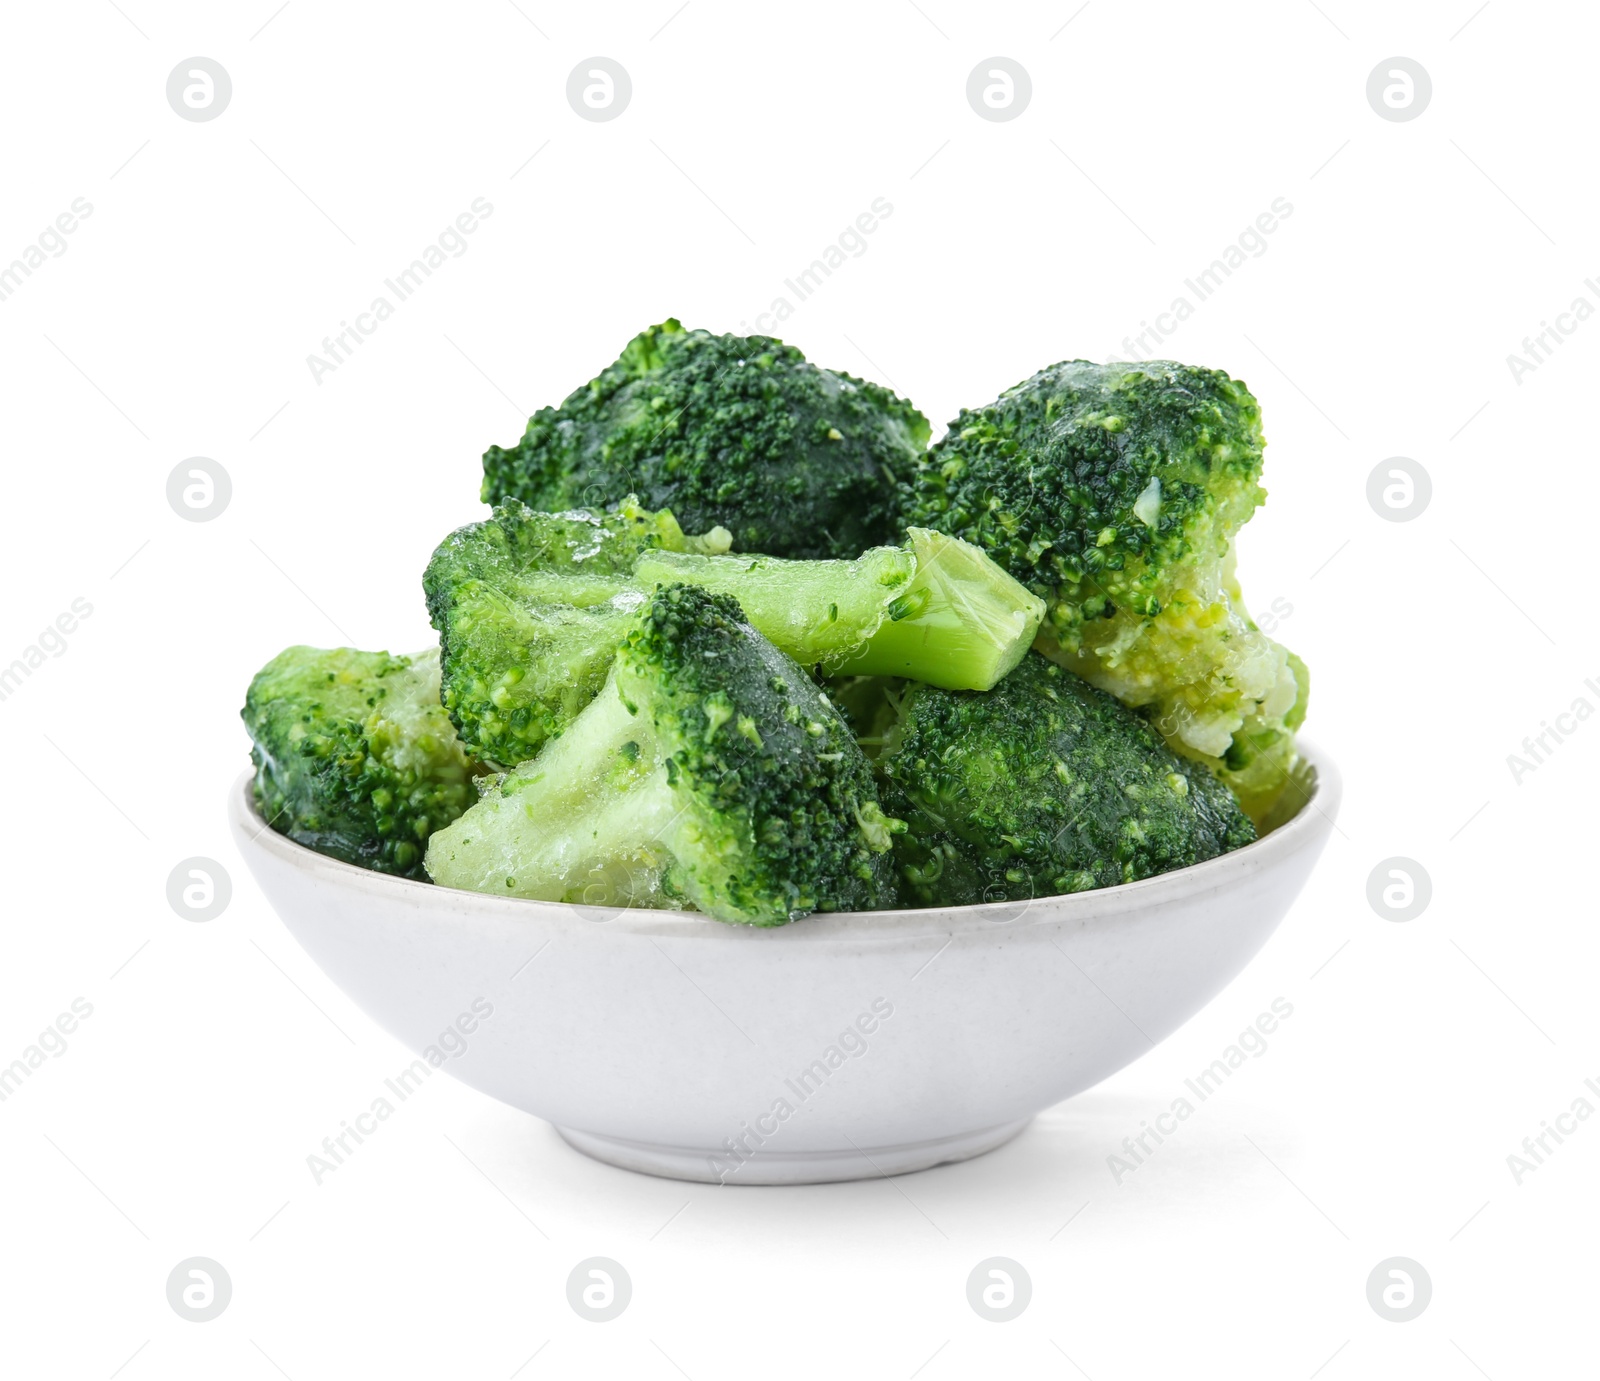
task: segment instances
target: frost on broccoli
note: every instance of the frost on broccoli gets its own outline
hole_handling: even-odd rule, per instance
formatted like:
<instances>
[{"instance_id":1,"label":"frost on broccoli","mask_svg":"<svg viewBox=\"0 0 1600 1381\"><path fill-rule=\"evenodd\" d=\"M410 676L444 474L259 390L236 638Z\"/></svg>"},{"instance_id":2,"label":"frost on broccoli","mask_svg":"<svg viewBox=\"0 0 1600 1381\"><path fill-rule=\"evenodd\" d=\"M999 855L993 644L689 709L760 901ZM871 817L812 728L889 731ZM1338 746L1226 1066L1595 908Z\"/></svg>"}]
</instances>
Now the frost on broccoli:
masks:
<instances>
[{"instance_id":1,"label":"frost on broccoli","mask_svg":"<svg viewBox=\"0 0 1600 1381\"><path fill-rule=\"evenodd\" d=\"M1258 405L1245 386L1221 372L1162 361L1100 365L1075 360L1044 369L983 408L963 412L921 461L909 490L907 517L975 543L1049 604L1037 645L1048 656L1148 715L1175 749L1210 766L1234 789L1254 819L1265 819L1296 771L1293 734L1304 715L1308 684L1304 665L1255 627L1234 576L1234 537L1265 497L1260 485L1263 446Z\"/></svg>"},{"instance_id":2,"label":"frost on broccoli","mask_svg":"<svg viewBox=\"0 0 1600 1381\"><path fill-rule=\"evenodd\" d=\"M773 338L714 335L670 320L641 332L614 363L555 408L543 408L529 420L523 439L511 448L491 447L484 456L483 500L494 505L510 497L547 510L606 505L634 493L648 509L670 509L688 529L729 528L736 549L798 558L853 557L869 546L894 541L900 534L897 491L930 437L927 421L913 405L878 385L808 363L800 351Z\"/></svg>"},{"instance_id":3,"label":"frost on broccoli","mask_svg":"<svg viewBox=\"0 0 1600 1381\"><path fill-rule=\"evenodd\" d=\"M603 906L691 907L719 920L761 926L781 925L814 911L865 909L893 904L890 838L897 825L880 810L871 770L838 713L804 672L746 623L732 598L676 584L654 592L634 618L599 694L539 756L497 779L480 801L429 843L427 870L439 884L498 894Z\"/></svg>"},{"instance_id":4,"label":"frost on broccoli","mask_svg":"<svg viewBox=\"0 0 1600 1381\"><path fill-rule=\"evenodd\" d=\"M728 534L720 528L703 538L686 538L671 513L649 514L630 497L613 512L537 513L514 499L498 507L490 520L461 529L439 547L424 578L431 616L444 644L443 700L463 738L480 757L508 767L525 760L568 724L598 691L623 632L654 588L685 582L733 595L756 629L796 661L837 674L897 674L957 688L986 688L1015 666L1033 639L1045 606L974 546L915 528L904 546L875 548L852 560L793 561L766 556L724 555Z\"/></svg>"},{"instance_id":5,"label":"frost on broccoli","mask_svg":"<svg viewBox=\"0 0 1600 1381\"><path fill-rule=\"evenodd\" d=\"M475 799L472 777L477 765L467 756L439 702L439 658L434 650L407 657L345 648L326 650L297 646L278 654L251 681L242 715L252 741L255 798L261 814L274 829L319 852L371 869L426 880L421 866L429 834L455 820Z\"/></svg>"},{"instance_id":6,"label":"frost on broccoli","mask_svg":"<svg viewBox=\"0 0 1600 1381\"><path fill-rule=\"evenodd\" d=\"M903 899L908 905L963 905L1068 893L1135 881L1208 859L1252 841L1257 833L1230 791L1206 767L1173 753L1143 719L1117 700L1034 653L993 690L979 694L912 686L887 691L896 712L876 756L884 809L907 823L894 845Z\"/></svg>"}]
</instances>

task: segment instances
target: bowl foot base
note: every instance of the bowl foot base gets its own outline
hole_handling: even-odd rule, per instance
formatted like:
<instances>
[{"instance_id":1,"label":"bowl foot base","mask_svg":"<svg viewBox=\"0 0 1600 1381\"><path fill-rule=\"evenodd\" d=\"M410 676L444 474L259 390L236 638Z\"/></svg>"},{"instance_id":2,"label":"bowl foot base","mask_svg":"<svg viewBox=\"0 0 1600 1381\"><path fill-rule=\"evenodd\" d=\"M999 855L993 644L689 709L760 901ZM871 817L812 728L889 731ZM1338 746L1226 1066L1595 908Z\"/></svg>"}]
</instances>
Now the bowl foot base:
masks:
<instances>
[{"instance_id":1,"label":"bowl foot base","mask_svg":"<svg viewBox=\"0 0 1600 1381\"><path fill-rule=\"evenodd\" d=\"M952 1136L890 1146L789 1152L761 1147L748 1155L741 1151L699 1149L635 1141L557 1126L556 1130L569 1145L592 1158L617 1167L668 1178L707 1183L758 1185L786 1185L851 1181L908 1173L974 1158L1010 1142L1032 1119L1026 1119Z\"/></svg>"}]
</instances>

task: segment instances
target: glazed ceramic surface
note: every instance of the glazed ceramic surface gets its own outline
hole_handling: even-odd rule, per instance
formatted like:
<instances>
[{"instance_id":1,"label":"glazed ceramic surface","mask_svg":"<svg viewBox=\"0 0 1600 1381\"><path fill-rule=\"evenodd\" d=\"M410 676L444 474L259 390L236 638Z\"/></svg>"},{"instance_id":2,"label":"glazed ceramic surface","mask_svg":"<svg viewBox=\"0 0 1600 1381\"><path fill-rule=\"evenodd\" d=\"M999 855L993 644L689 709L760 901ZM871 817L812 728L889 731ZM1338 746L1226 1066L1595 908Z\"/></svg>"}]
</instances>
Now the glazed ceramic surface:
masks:
<instances>
[{"instance_id":1,"label":"glazed ceramic surface","mask_svg":"<svg viewBox=\"0 0 1600 1381\"><path fill-rule=\"evenodd\" d=\"M248 773L233 790L229 811L242 854L283 923L326 974L388 1032L465 1083L554 1124L577 1149L618 1166L679 1178L736 1184L804 1183L906 1172L982 1153L1014 1137L1034 1114L1103 1080L1174 1031L1237 976L1274 930L1305 883L1332 827L1341 788L1333 766L1302 744L1318 775L1313 797L1292 821L1260 841L1217 859L1135 884L1024 903L816 916L771 931L724 925L694 913L602 909L482 895L377 874L322 856L268 829L253 807Z\"/></svg>"}]
</instances>

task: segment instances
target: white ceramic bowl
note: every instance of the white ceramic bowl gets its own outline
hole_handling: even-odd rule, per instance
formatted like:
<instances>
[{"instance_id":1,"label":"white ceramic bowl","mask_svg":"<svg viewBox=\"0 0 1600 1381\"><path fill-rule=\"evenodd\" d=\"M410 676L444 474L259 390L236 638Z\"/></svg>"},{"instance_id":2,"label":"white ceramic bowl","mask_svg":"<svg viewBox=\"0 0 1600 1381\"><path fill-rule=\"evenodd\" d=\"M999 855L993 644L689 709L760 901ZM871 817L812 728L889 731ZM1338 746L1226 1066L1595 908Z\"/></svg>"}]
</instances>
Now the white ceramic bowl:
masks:
<instances>
[{"instance_id":1,"label":"white ceramic bowl","mask_svg":"<svg viewBox=\"0 0 1600 1381\"><path fill-rule=\"evenodd\" d=\"M1259 950L1303 886L1330 832L1341 789L1334 768L1302 745L1318 776L1311 804L1267 838L1222 857L1134 884L1019 904L815 916L773 931L728 926L688 912L610 911L471 893L377 874L317 854L264 827L245 776L231 794L230 816L248 866L290 932L335 983L398 1040L467 1084L552 1122L573 1147L613 1165L682 1179L743 1184L823 1182L905 1172L979 1155L1012 1139L1036 1113L1099 1082L1163 1040L1226 986Z\"/></svg>"}]
</instances>

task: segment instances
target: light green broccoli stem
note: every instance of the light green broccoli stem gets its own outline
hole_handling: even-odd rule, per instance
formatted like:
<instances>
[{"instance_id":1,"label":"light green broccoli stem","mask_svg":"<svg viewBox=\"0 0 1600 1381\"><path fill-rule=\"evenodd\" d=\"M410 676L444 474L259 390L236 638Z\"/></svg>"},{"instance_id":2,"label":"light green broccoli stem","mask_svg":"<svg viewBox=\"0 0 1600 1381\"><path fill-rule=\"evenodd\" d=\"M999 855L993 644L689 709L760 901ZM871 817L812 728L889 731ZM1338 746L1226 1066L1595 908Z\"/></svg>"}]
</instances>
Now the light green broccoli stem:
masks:
<instances>
[{"instance_id":1,"label":"light green broccoli stem","mask_svg":"<svg viewBox=\"0 0 1600 1381\"><path fill-rule=\"evenodd\" d=\"M1026 654L1044 615L1045 603L1011 578L977 546L922 527L907 529L916 566L912 582L892 601L885 619L860 650L829 670L830 674L900 677L948 689L988 690L1012 671Z\"/></svg>"},{"instance_id":2,"label":"light green broccoli stem","mask_svg":"<svg viewBox=\"0 0 1600 1381\"><path fill-rule=\"evenodd\" d=\"M426 863L429 874L440 885L540 900L611 906L653 906L665 903L660 883L674 856L666 841L683 809L672 789L647 716L631 711L618 691L614 670L597 697L541 755L499 778L472 812L430 839Z\"/></svg>"},{"instance_id":3,"label":"light green broccoli stem","mask_svg":"<svg viewBox=\"0 0 1600 1381\"><path fill-rule=\"evenodd\" d=\"M707 556L661 551L645 552L635 569L635 580L646 587L681 581L735 596L749 622L782 651L804 666L819 666L829 675L878 675L908 678L949 689L987 690L1005 676L1026 655L1046 606L974 546L926 529L913 528L907 547L875 547L854 560L789 561L771 557Z\"/></svg>"}]
</instances>

